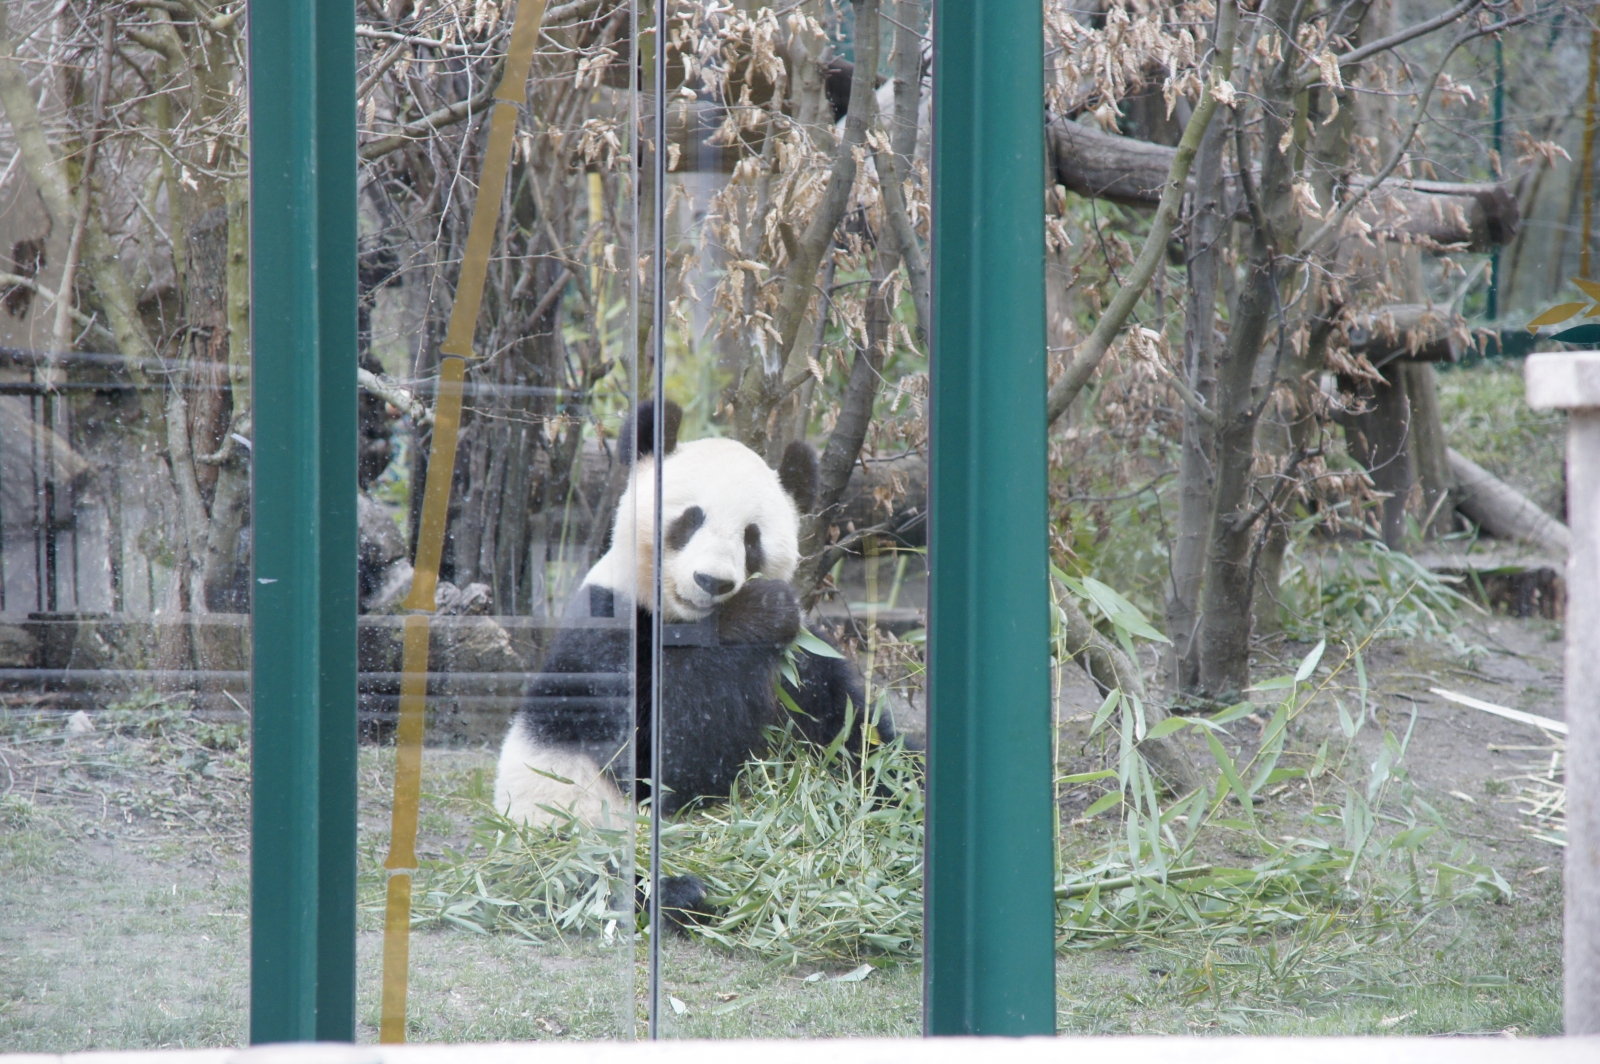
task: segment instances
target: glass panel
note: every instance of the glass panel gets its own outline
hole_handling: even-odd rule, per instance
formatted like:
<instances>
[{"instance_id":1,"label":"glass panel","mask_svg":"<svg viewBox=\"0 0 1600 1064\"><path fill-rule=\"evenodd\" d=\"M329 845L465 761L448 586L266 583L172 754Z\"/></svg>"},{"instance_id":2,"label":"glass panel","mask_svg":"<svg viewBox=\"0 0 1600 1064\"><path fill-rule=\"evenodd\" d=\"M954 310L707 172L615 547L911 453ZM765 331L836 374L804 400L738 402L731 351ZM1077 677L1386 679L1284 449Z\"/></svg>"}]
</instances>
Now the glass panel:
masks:
<instances>
[{"instance_id":1,"label":"glass panel","mask_svg":"<svg viewBox=\"0 0 1600 1064\"><path fill-rule=\"evenodd\" d=\"M0 1048L11 1052L237 1044L245 1038L248 967L250 367L242 20L176 25L163 10L21 1L0 8L0 461L0 956Z\"/></svg>"},{"instance_id":2,"label":"glass panel","mask_svg":"<svg viewBox=\"0 0 1600 1064\"><path fill-rule=\"evenodd\" d=\"M426 688L405 1031L411 1041L632 1037L634 948L632 689L634 614L622 595L591 594L584 577L603 554L628 573L635 569L633 537L610 542L626 474L618 439L633 404L637 337L630 6L571 5L551 10L510 126L484 105L517 61L512 22L538 10L527 5L418 4L360 13L362 466L360 475L362 908L359 979L361 1038L377 1038L396 979L383 964L405 937L385 939L386 865L404 867L391 848L398 750L404 759L408 628L433 609L428 651L411 662ZM457 327L471 331L453 468L438 454L448 432L443 414ZM434 601L406 600L424 574L430 518L426 487L450 487ZM486 223L490 236L476 331L452 315L469 301L474 254L468 232ZM500 135L511 154L504 188L486 175Z\"/></svg>"},{"instance_id":3,"label":"glass panel","mask_svg":"<svg viewBox=\"0 0 1600 1064\"><path fill-rule=\"evenodd\" d=\"M811 3L756 8L684 0L670 7L665 205L665 389L676 437L662 465L662 906L660 1029L665 1036L718 1037L919 1033L922 902L921 684L925 591L928 165L928 7L916 2Z\"/></svg>"}]
</instances>

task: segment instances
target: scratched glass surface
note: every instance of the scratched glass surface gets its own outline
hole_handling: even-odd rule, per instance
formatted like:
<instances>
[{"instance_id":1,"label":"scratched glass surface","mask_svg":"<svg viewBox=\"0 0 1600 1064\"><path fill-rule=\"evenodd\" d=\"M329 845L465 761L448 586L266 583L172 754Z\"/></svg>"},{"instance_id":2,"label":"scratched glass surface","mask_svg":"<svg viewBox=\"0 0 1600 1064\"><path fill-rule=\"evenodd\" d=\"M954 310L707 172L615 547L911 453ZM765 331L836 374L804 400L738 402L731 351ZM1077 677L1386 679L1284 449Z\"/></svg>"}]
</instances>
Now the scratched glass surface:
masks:
<instances>
[{"instance_id":1,"label":"scratched glass surface","mask_svg":"<svg viewBox=\"0 0 1600 1064\"><path fill-rule=\"evenodd\" d=\"M659 1033L673 1037L915 1033L921 921L921 675L926 596L925 544L930 75L927 5L889 2L755 6L682 3L669 8L664 204L666 457L662 463L661 785L649 794L662 808ZM850 997L870 973L887 1006L867 1009ZM641 491L640 520L654 495Z\"/></svg>"},{"instance_id":2,"label":"scratched glass surface","mask_svg":"<svg viewBox=\"0 0 1600 1064\"><path fill-rule=\"evenodd\" d=\"M637 545L611 542L630 455L618 442L633 405L639 354L635 80L633 5L624 2L536 6L525 4L404 4L358 11L360 145L360 405L361 1037L421 1041L632 1037L634 1029L635 918L633 772L634 613L625 604L591 595L585 579L603 556L631 571ZM507 84L518 60L514 24L543 13L524 92ZM414 823L416 840L409 906L389 888L387 873L412 863L395 840ZM457 420L450 417L449 364L466 353ZM407 678L419 694L420 729L407 732ZM408 653L408 627L426 618L426 653ZM420 793L394 768L420 751ZM411 926L385 934L385 909L398 904ZM508 161L503 185L487 176L497 152ZM431 602L412 590L437 578Z\"/></svg>"},{"instance_id":3,"label":"scratched glass surface","mask_svg":"<svg viewBox=\"0 0 1600 1064\"><path fill-rule=\"evenodd\" d=\"M147 9L12 0L0 12L0 459L0 956L0 1049L47 1051L239 1042L245 1037L248 966L251 434L246 132L243 21L227 15L204 27Z\"/></svg>"}]
</instances>

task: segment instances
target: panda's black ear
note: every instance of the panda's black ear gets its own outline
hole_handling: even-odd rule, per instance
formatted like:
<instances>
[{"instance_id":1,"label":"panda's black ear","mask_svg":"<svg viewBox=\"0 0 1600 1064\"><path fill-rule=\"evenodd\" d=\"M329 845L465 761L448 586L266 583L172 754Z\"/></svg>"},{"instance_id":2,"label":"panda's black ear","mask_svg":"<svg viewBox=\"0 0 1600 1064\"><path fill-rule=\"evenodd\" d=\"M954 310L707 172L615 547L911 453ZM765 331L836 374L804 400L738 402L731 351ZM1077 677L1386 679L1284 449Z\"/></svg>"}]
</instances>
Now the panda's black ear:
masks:
<instances>
[{"instance_id":1,"label":"panda's black ear","mask_svg":"<svg viewBox=\"0 0 1600 1064\"><path fill-rule=\"evenodd\" d=\"M805 440L795 440L785 448L778 469L780 484L794 500L798 509L803 513L811 510L815 503L819 484L819 461L816 451Z\"/></svg>"},{"instance_id":2,"label":"panda's black ear","mask_svg":"<svg viewBox=\"0 0 1600 1064\"><path fill-rule=\"evenodd\" d=\"M651 454L654 448L655 410L653 402L647 401L640 404L624 423L619 439L623 442L622 457L624 464L632 464L635 453L642 456ZM671 454L675 449L682 418L682 409L675 403L667 401L664 427L664 454Z\"/></svg>"}]
</instances>

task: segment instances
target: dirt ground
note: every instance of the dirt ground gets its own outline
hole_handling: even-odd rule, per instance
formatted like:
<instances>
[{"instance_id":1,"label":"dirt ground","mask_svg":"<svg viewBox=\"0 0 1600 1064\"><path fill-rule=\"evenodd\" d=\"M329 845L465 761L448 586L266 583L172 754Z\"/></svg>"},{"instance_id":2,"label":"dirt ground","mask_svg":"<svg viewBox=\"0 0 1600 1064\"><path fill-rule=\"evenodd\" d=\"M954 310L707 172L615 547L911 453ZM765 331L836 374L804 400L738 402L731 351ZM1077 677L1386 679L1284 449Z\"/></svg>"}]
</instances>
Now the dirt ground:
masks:
<instances>
[{"instance_id":1,"label":"dirt ground","mask_svg":"<svg viewBox=\"0 0 1600 1064\"><path fill-rule=\"evenodd\" d=\"M0 1051L219 1045L242 1042L246 1027L248 866L244 838L247 767L228 735L136 735L101 724L92 734L68 737L63 720L14 704L0 735ZM1428 691L1436 686L1547 717L1562 717L1560 625L1498 616L1471 621L1457 632L1468 654L1438 644L1393 641L1366 649L1372 715L1360 738L1362 757L1374 753L1385 729L1401 734L1416 715L1406 766L1419 795L1445 817L1452 834L1498 870L1515 891L1510 902L1461 906L1393 939L1352 945L1339 963L1367 966L1383 978L1310 1001L1284 1001L1265 990L1232 1002L1197 1000L1174 990L1165 946L1067 951L1058 961L1059 1027L1085 1033L1245 1031L1255 1033L1556 1033L1560 1025L1561 848L1543 839L1518 800L1548 764L1551 742L1541 731L1449 702ZM412 1039L444 1041L617 1036L636 1018L643 981L638 942L541 941L428 928L414 934L411 995ZM840 972L782 968L675 938L664 949L670 1032L683 1036L829 1036L916 1033L920 1027L920 972L914 964L877 969L860 982L835 981ZM362 748L360 1037L375 1039L381 945L379 902L392 751ZM468 820L457 811L492 778L492 749L428 750L423 848L437 854L464 841ZM1061 692L1064 767L1093 760L1081 736L1100 697L1070 669ZM1084 788L1064 795L1065 854L1088 859L1116 825L1078 819L1092 795ZM1291 731L1290 748L1306 751L1341 729L1336 708L1327 698L1312 704ZM1308 784L1276 788L1261 813L1288 827L1317 800ZM1250 717L1233 725L1229 753L1248 755L1261 728ZM1289 645L1277 652L1287 672L1308 648ZM1273 675L1273 661L1262 659L1255 675ZM1330 649L1324 671L1340 660Z\"/></svg>"}]
</instances>

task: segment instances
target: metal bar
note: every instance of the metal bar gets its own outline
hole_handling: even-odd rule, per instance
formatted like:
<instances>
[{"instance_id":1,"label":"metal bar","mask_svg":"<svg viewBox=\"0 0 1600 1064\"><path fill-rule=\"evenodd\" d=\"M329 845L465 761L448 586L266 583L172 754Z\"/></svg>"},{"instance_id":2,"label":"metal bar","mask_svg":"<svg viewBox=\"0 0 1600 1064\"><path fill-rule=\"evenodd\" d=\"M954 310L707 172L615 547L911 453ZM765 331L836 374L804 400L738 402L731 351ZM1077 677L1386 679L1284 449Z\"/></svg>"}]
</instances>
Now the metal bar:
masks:
<instances>
[{"instance_id":1,"label":"metal bar","mask_svg":"<svg viewBox=\"0 0 1600 1064\"><path fill-rule=\"evenodd\" d=\"M663 682L663 452L665 448L665 330L666 243L664 235L667 127L666 118L666 49L669 16L666 0L653 0L654 29L646 59L651 62L653 109L651 156L652 251L651 336L653 418L652 423L651 655L650 726L651 743L650 766L651 805L649 828L648 984L647 1031L649 1040L659 1040L662 998L661 961L662 914L660 909L662 812L661 802L664 759ZM637 446L637 439L618 441L621 447Z\"/></svg>"},{"instance_id":2,"label":"metal bar","mask_svg":"<svg viewBox=\"0 0 1600 1064\"><path fill-rule=\"evenodd\" d=\"M933 285L931 431L928 816L924 1027L928 1034L1021 1035L1054 1033L1054 925L1048 645L1043 189L1042 28L1038 4L1029 0L976 0L937 4L935 18Z\"/></svg>"},{"instance_id":3,"label":"metal bar","mask_svg":"<svg viewBox=\"0 0 1600 1064\"><path fill-rule=\"evenodd\" d=\"M253 698L251 1042L353 1041L355 1021L356 685L356 140L354 0L276 0L250 5L252 351L255 356Z\"/></svg>"}]
</instances>

